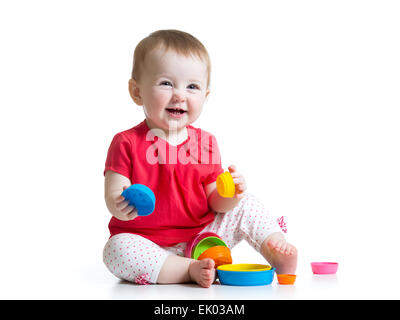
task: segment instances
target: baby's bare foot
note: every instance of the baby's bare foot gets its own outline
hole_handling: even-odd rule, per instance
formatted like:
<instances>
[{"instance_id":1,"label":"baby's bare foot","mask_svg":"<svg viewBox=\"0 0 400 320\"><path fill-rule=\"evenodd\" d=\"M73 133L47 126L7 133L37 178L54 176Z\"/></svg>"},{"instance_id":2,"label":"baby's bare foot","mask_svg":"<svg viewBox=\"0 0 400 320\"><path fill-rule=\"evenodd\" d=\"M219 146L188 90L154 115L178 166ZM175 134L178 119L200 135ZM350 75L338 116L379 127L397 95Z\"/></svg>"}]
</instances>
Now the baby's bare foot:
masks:
<instances>
[{"instance_id":1,"label":"baby's bare foot","mask_svg":"<svg viewBox=\"0 0 400 320\"><path fill-rule=\"evenodd\" d=\"M278 234L274 234L267 238L266 243L263 247L263 255L272 266L276 268L276 274L295 274L296 269L297 265L297 249L292 245L285 240L284 237Z\"/></svg>"},{"instance_id":2,"label":"baby's bare foot","mask_svg":"<svg viewBox=\"0 0 400 320\"><path fill-rule=\"evenodd\" d=\"M214 268L215 264L214 260L210 259L205 259L201 260L194 260L191 264L189 268L189 274L191 278L191 280L195 282L201 286L206 288L210 287L213 282L215 279L216 272Z\"/></svg>"}]
</instances>

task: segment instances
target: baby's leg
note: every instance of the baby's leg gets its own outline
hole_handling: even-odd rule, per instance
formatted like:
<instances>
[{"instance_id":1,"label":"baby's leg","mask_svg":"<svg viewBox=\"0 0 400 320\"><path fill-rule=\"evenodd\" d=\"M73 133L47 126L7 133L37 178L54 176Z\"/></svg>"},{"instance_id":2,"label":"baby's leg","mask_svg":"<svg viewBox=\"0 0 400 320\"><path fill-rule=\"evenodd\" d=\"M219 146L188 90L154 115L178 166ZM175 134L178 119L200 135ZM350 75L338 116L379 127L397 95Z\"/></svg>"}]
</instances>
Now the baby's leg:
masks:
<instances>
[{"instance_id":1,"label":"baby's leg","mask_svg":"<svg viewBox=\"0 0 400 320\"><path fill-rule=\"evenodd\" d=\"M232 248L243 239L244 239L255 249L262 254L265 259L275 268L278 274L285 273L295 273L297 261L297 251L294 246L286 242L276 218L271 215L266 207L255 197L250 194L246 194L236 207L225 213L217 214L213 223L206 227L203 231L210 231L219 234L229 247Z\"/></svg>"},{"instance_id":2,"label":"baby's leg","mask_svg":"<svg viewBox=\"0 0 400 320\"><path fill-rule=\"evenodd\" d=\"M110 238L105 245L103 253L103 261L111 273L121 279L140 284L156 283L158 275L167 257L172 254L151 241L138 235L127 233L121 233Z\"/></svg>"},{"instance_id":3,"label":"baby's leg","mask_svg":"<svg viewBox=\"0 0 400 320\"><path fill-rule=\"evenodd\" d=\"M103 255L103 260L110 272L121 279L140 284L161 283L178 283L195 282L204 287L209 287L214 280L215 276L214 261L209 259L199 261L179 256L172 253L174 248L167 250L161 247L149 240L138 235L126 233L116 235L109 239L104 248ZM180 249L175 248L178 254Z\"/></svg>"}]
</instances>

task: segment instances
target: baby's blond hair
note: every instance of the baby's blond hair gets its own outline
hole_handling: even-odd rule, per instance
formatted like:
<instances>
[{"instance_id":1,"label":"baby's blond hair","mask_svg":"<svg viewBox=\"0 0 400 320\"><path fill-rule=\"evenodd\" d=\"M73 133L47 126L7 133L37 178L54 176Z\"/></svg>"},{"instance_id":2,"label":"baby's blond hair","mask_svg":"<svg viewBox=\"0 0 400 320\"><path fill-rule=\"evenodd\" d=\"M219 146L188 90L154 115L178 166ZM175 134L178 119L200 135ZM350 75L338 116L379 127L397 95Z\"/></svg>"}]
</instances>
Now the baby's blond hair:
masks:
<instances>
[{"instance_id":1,"label":"baby's blond hair","mask_svg":"<svg viewBox=\"0 0 400 320\"><path fill-rule=\"evenodd\" d=\"M137 81L139 81L146 55L152 50L156 48L162 48L166 50L171 49L185 56L194 56L204 61L207 67L207 89L209 86L210 82L211 62L207 51L203 44L196 38L190 34L179 30L159 30L152 33L147 37L140 41L136 47L134 53L133 67L131 77Z\"/></svg>"}]
</instances>

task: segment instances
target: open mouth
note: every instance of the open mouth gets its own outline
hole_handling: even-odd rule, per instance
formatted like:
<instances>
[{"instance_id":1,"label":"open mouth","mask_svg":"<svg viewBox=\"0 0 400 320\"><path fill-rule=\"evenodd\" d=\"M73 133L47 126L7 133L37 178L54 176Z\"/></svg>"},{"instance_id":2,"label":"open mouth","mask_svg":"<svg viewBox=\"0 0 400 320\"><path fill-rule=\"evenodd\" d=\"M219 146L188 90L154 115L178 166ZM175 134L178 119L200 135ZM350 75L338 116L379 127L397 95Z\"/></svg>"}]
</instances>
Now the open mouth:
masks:
<instances>
[{"instance_id":1,"label":"open mouth","mask_svg":"<svg viewBox=\"0 0 400 320\"><path fill-rule=\"evenodd\" d=\"M187 112L187 111L184 110L179 108L166 108L167 111L171 114L176 115L180 115Z\"/></svg>"}]
</instances>

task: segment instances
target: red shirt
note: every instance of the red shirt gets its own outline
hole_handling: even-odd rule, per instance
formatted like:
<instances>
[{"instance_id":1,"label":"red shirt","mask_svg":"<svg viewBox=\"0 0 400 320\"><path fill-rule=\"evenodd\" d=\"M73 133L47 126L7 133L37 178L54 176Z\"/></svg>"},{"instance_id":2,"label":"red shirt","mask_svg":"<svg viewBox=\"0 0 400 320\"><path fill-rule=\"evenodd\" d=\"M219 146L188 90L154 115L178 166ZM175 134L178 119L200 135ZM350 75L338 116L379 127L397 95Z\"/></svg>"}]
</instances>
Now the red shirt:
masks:
<instances>
[{"instance_id":1,"label":"red shirt","mask_svg":"<svg viewBox=\"0 0 400 320\"><path fill-rule=\"evenodd\" d=\"M204 186L215 181L218 175L223 172L221 165L220 155L215 137L206 131L187 125L188 137L183 143L176 146L171 145L163 139L155 136L144 121L138 125L115 135L108 150L104 173L109 169L129 178L132 184L140 183L145 185L153 191L156 199L155 209L151 215L136 218L130 221L122 221L114 217L110 219L109 228L111 236L120 233L132 233L140 235L152 241L161 246L172 246L181 242L187 242L214 220L214 212L209 208Z\"/></svg>"}]
</instances>

